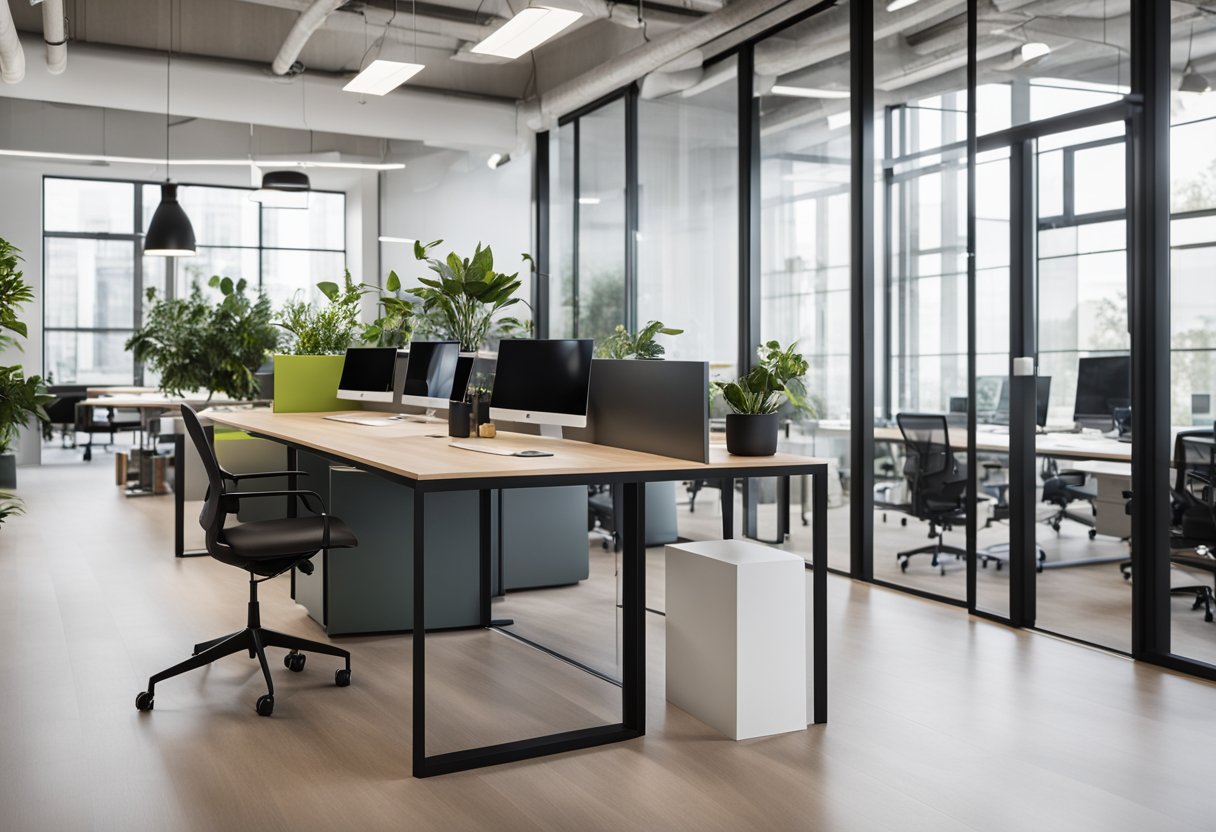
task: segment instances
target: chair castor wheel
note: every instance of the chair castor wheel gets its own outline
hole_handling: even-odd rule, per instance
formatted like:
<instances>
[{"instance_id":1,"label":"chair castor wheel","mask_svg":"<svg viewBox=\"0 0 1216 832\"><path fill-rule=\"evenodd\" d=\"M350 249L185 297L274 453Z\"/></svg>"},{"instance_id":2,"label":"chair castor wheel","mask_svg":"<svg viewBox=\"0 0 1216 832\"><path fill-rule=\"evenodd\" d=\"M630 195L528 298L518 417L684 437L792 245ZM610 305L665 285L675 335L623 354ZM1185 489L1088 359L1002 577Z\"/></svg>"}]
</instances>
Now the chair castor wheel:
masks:
<instances>
[{"instance_id":1,"label":"chair castor wheel","mask_svg":"<svg viewBox=\"0 0 1216 832\"><path fill-rule=\"evenodd\" d=\"M904 560L900 562L900 566L901 572L906 572L908 567L908 560Z\"/></svg>"},{"instance_id":2,"label":"chair castor wheel","mask_svg":"<svg viewBox=\"0 0 1216 832\"><path fill-rule=\"evenodd\" d=\"M273 713L274 703L274 699L272 695L268 694L259 697L256 703L256 710L259 716L267 717Z\"/></svg>"},{"instance_id":3,"label":"chair castor wheel","mask_svg":"<svg viewBox=\"0 0 1216 832\"><path fill-rule=\"evenodd\" d=\"M343 668L335 671L335 685L339 687L346 687L350 685L351 677L351 670Z\"/></svg>"},{"instance_id":4,"label":"chair castor wheel","mask_svg":"<svg viewBox=\"0 0 1216 832\"><path fill-rule=\"evenodd\" d=\"M905 517L901 519L901 527L906 527L907 525L907 518Z\"/></svg>"},{"instance_id":5,"label":"chair castor wheel","mask_svg":"<svg viewBox=\"0 0 1216 832\"><path fill-rule=\"evenodd\" d=\"M1205 613L1205 622L1211 623L1214 619L1213 613L1209 611Z\"/></svg>"},{"instance_id":6,"label":"chair castor wheel","mask_svg":"<svg viewBox=\"0 0 1216 832\"><path fill-rule=\"evenodd\" d=\"M1088 532L1089 539L1094 540L1097 535L1096 529L1090 529Z\"/></svg>"},{"instance_id":7,"label":"chair castor wheel","mask_svg":"<svg viewBox=\"0 0 1216 832\"><path fill-rule=\"evenodd\" d=\"M300 672L304 670L306 660L306 656L301 653L289 653L284 658L284 664L291 672Z\"/></svg>"},{"instance_id":8,"label":"chair castor wheel","mask_svg":"<svg viewBox=\"0 0 1216 832\"><path fill-rule=\"evenodd\" d=\"M149 711L153 709L154 705L154 696L150 693L145 691L138 694L135 701L135 706L138 711Z\"/></svg>"},{"instance_id":9,"label":"chair castor wheel","mask_svg":"<svg viewBox=\"0 0 1216 832\"><path fill-rule=\"evenodd\" d=\"M1001 571L1003 565L1001 561L996 561L995 570L999 572L1000 571Z\"/></svg>"}]
</instances>

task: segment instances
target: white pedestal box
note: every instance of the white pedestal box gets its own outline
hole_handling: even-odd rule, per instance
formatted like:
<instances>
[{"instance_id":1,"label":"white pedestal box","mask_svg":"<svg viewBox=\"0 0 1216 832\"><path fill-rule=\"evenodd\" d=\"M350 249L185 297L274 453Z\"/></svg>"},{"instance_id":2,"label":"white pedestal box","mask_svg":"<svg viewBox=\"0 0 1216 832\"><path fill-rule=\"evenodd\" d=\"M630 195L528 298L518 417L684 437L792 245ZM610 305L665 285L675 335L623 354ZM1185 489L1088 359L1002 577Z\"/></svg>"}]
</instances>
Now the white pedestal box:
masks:
<instances>
[{"instance_id":1,"label":"white pedestal box","mask_svg":"<svg viewBox=\"0 0 1216 832\"><path fill-rule=\"evenodd\" d=\"M806 587L803 558L749 541L734 539L677 544L666 546L666 688L667 700L735 740L806 729L807 724Z\"/></svg>"}]
</instances>

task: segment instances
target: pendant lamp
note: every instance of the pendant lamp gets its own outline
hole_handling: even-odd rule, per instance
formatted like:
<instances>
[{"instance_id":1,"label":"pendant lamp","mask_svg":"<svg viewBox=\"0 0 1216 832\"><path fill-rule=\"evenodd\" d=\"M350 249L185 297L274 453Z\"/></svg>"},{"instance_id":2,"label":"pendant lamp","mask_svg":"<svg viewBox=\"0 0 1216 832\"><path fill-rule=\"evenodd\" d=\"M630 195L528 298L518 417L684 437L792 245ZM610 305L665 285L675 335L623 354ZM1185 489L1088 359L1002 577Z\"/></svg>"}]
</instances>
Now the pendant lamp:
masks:
<instances>
[{"instance_id":1,"label":"pendant lamp","mask_svg":"<svg viewBox=\"0 0 1216 832\"><path fill-rule=\"evenodd\" d=\"M166 92L166 179L161 188L161 200L149 223L144 240L144 255L164 257L191 256L196 255L196 241L192 224L177 199L177 185L169 180L170 148L170 85L173 5L170 1L170 44L167 53Z\"/></svg>"}]
</instances>

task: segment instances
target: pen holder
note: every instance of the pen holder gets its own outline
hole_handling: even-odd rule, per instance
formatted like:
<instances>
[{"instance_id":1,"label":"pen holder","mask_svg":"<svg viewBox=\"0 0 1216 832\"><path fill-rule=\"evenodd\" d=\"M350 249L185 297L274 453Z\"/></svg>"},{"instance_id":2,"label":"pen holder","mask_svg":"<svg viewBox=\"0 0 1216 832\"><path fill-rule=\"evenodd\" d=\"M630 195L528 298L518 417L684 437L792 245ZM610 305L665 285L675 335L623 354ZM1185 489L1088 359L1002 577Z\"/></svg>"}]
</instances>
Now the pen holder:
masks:
<instances>
[{"instance_id":1,"label":"pen holder","mask_svg":"<svg viewBox=\"0 0 1216 832\"><path fill-rule=\"evenodd\" d=\"M449 402L448 421L449 437L466 438L470 436L470 420L472 408L468 402L454 402Z\"/></svg>"}]
</instances>

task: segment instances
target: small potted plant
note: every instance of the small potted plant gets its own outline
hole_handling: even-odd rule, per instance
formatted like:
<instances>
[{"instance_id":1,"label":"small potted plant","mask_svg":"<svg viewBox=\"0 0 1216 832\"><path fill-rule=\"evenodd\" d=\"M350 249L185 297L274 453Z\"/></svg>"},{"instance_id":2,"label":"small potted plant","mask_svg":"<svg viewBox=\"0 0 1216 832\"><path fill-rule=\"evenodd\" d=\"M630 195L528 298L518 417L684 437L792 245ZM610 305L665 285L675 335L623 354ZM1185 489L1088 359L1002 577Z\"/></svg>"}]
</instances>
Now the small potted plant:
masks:
<instances>
[{"instance_id":1,"label":"small potted plant","mask_svg":"<svg viewBox=\"0 0 1216 832\"><path fill-rule=\"evenodd\" d=\"M428 263L437 278L418 278L422 286L411 288L411 293L421 299L423 315L427 322L425 332L459 341L462 353L472 354L488 346L493 339L528 330L528 324L514 317L498 315L501 311L524 301L513 296L522 284L517 273L509 274L495 272L492 248L477 245L472 258L461 259L453 252L444 259L428 256L428 251L444 242L437 240L427 244L416 242L414 248L415 258ZM525 254L523 260L530 262L531 258Z\"/></svg>"},{"instance_id":2,"label":"small potted plant","mask_svg":"<svg viewBox=\"0 0 1216 832\"><path fill-rule=\"evenodd\" d=\"M776 453L779 428L778 409L784 398L798 411L810 410L805 393L804 378L808 370L808 362L795 350L796 342L783 349L776 341L769 341L759 349L759 363L737 381L713 383L733 412L726 416L726 442L728 451L733 454L749 456L767 456Z\"/></svg>"},{"instance_id":3,"label":"small potted plant","mask_svg":"<svg viewBox=\"0 0 1216 832\"><path fill-rule=\"evenodd\" d=\"M681 334L684 330L666 327L661 321L651 321L636 333L628 331L624 325L618 324L612 334L600 341L596 349L596 358L625 359L634 358L644 360L659 360L665 353L665 347L654 339L659 334L673 336Z\"/></svg>"}]
</instances>

